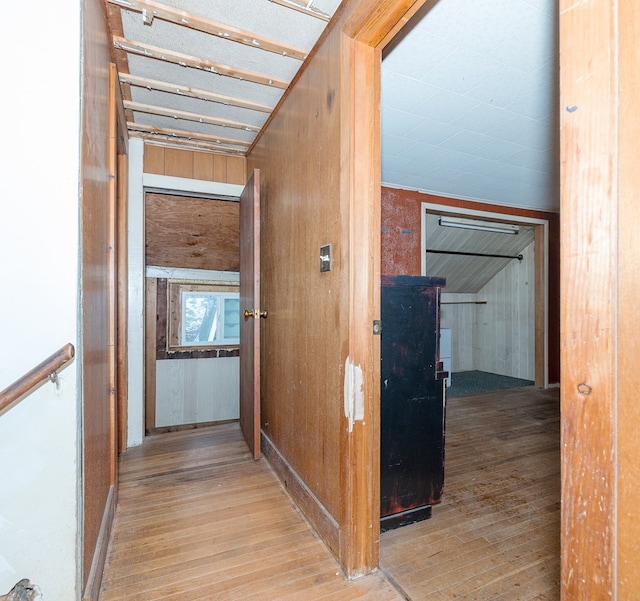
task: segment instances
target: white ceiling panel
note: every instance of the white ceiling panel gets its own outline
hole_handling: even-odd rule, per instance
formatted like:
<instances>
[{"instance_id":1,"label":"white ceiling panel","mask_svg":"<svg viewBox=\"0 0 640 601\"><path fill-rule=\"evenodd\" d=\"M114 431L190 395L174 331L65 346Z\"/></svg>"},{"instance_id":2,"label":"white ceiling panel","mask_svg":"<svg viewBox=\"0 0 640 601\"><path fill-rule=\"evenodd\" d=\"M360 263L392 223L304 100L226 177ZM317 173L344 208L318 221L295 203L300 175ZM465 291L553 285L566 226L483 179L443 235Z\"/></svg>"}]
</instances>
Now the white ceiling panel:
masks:
<instances>
[{"instance_id":1,"label":"white ceiling panel","mask_svg":"<svg viewBox=\"0 0 640 601\"><path fill-rule=\"evenodd\" d=\"M386 185L460 198L555 211L559 205L558 154L558 134L553 113L557 103L557 0L486 0L482 2L463 0L440 0L409 32L404 32L384 59L382 67L382 180ZM425 95L417 85L411 92L410 85L414 79L427 86ZM416 159L423 167L421 177L416 174ZM387 111L389 107L403 109L400 114ZM402 169L402 160L407 161L407 169ZM403 148L400 139L406 139L407 145Z\"/></svg>"}]
</instances>

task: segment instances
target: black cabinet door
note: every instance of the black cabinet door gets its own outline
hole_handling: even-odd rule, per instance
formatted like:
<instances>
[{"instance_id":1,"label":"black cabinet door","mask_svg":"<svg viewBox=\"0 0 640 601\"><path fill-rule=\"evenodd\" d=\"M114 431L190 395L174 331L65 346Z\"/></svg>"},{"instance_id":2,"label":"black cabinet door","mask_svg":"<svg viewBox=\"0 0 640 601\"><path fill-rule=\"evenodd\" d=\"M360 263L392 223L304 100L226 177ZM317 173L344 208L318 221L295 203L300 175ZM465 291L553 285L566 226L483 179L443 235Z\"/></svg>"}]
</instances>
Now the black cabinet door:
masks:
<instances>
[{"instance_id":1,"label":"black cabinet door","mask_svg":"<svg viewBox=\"0 0 640 601\"><path fill-rule=\"evenodd\" d=\"M407 512L439 502L442 494L444 474L444 381L435 379L438 367L439 305L440 286L433 283L443 283L443 279L402 276L383 276L381 290L381 318L382 322L381 365L381 517Z\"/></svg>"}]
</instances>

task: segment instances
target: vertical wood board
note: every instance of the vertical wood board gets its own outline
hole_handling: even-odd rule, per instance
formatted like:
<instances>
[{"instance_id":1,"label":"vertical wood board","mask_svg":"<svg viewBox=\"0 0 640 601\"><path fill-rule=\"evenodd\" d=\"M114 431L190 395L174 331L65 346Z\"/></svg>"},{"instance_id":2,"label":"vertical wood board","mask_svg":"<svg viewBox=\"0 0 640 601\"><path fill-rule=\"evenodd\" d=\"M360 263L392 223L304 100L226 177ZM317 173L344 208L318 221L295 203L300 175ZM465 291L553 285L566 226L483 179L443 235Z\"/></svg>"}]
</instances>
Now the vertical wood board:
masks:
<instances>
[{"instance_id":1,"label":"vertical wood board","mask_svg":"<svg viewBox=\"0 0 640 601\"><path fill-rule=\"evenodd\" d=\"M561 348L562 474L562 600L586 600L615 598L615 497L616 463L614 418L616 410L615 313L618 302L616 294L617 164L617 89L616 59L618 39L616 28L616 2L575 3L571 0L560 0L561 177L561 330L563 335Z\"/></svg>"},{"instance_id":2,"label":"vertical wood board","mask_svg":"<svg viewBox=\"0 0 640 601\"><path fill-rule=\"evenodd\" d=\"M640 96L640 76L638 70L640 27L640 5L636 2L619 2L620 44L619 64L620 90L619 168L618 173L619 196L618 281L618 433L619 455L618 482L618 522L617 526L618 546L618 599L632 599L640 589L640 571L637 566L640 552L640 439L637 432L640 425L640 405L637 400L637 392L640 388L640 371L637 367L637 359L640 355L640 313L636 305L640 292L640 279L638 269L640 262L640 242L637 228L640 218L638 195L640 188L640 172L637 165L637 152L640 135L640 120L637 113L637 101Z\"/></svg>"}]
</instances>

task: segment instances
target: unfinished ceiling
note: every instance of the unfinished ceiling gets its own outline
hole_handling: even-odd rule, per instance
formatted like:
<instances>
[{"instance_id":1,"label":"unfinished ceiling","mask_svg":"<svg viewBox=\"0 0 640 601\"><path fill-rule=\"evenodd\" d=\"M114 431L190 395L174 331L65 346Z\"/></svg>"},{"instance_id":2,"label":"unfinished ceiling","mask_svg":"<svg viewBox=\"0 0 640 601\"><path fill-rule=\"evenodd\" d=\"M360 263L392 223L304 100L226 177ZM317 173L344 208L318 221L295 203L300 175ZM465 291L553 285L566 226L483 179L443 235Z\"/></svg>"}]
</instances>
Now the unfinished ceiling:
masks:
<instances>
[{"instance_id":1,"label":"unfinished ceiling","mask_svg":"<svg viewBox=\"0 0 640 601\"><path fill-rule=\"evenodd\" d=\"M557 141L553 107L557 104L557 79L556 0L439 0L436 6L400 34L386 52L382 70L382 183L447 196L556 211L559 195ZM163 143L244 155L247 151L341 3L336 0L105 0L125 105L129 134Z\"/></svg>"},{"instance_id":2,"label":"unfinished ceiling","mask_svg":"<svg viewBox=\"0 0 640 601\"><path fill-rule=\"evenodd\" d=\"M105 0L125 105L129 134L166 143L237 154L245 154L336 10L341 0L164 0L160 3L149 0Z\"/></svg>"}]
</instances>

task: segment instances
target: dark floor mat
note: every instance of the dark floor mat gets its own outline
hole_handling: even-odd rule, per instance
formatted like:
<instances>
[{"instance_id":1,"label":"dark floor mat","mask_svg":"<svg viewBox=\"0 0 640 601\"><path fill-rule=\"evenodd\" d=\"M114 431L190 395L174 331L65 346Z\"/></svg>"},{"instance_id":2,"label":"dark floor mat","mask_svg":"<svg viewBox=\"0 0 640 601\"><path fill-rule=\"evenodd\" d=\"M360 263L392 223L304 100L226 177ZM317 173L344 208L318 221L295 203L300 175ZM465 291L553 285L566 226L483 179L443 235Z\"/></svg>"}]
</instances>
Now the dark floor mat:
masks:
<instances>
[{"instance_id":1,"label":"dark floor mat","mask_svg":"<svg viewBox=\"0 0 640 601\"><path fill-rule=\"evenodd\" d=\"M452 373L452 384L447 390L447 396L457 396L469 394L474 394L496 390L534 385L533 381L480 371L466 371Z\"/></svg>"}]
</instances>

